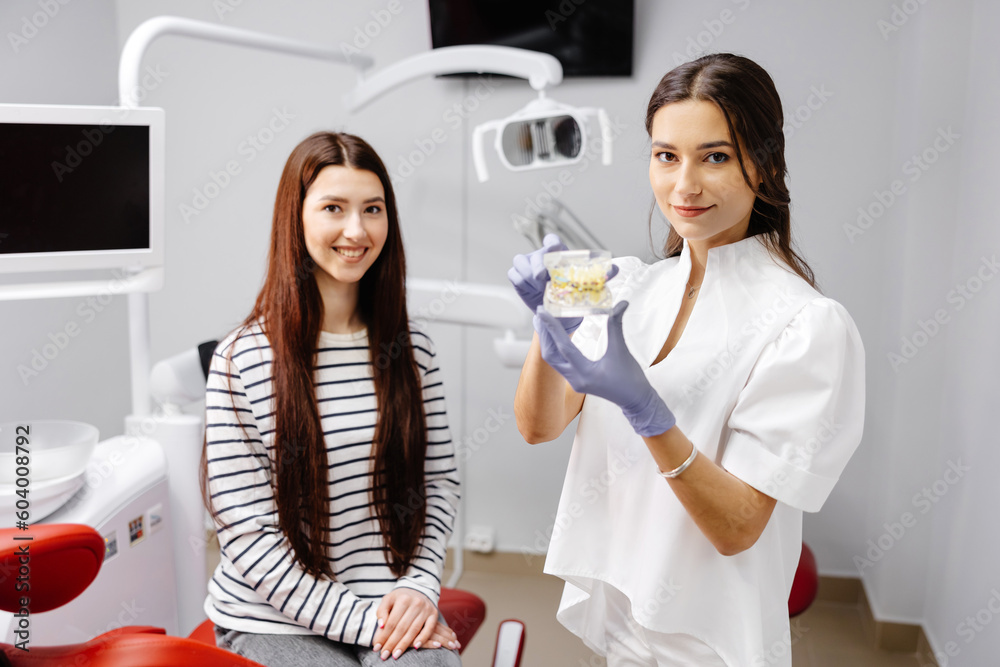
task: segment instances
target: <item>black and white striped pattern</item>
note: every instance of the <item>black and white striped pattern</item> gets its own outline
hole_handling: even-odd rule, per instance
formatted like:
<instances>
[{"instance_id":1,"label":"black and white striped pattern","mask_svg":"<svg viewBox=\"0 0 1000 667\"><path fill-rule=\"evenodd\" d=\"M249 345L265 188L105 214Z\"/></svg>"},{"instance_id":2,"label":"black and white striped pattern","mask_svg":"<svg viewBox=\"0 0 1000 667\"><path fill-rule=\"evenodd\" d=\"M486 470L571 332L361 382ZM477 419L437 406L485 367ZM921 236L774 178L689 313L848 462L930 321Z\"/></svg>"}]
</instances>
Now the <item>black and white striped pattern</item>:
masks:
<instances>
[{"instance_id":1,"label":"black and white striped pattern","mask_svg":"<svg viewBox=\"0 0 1000 667\"><path fill-rule=\"evenodd\" d=\"M458 474L447 419L443 386L431 339L411 327L415 359L421 371L428 437L426 464L427 517L421 545L407 574L397 580L386 565L384 542L370 501L372 440L378 415L366 331L350 334L321 333L314 380L328 455L330 530L327 552L336 581L314 577L292 563L290 545L279 528L271 481L274 452L274 405L271 372L272 351L258 323L237 339L235 331L219 344L213 356L207 383L206 424L209 488L218 515L217 528L222 558L209 584L204 611L217 625L246 632L301 634L317 633L338 641L370 646L377 625L375 612L382 597L398 586L420 590L437 604L447 541L453 527L459 496ZM396 511L407 517L411 507L396 507ZM234 346L231 366L226 359L230 346Z\"/></svg>"}]
</instances>

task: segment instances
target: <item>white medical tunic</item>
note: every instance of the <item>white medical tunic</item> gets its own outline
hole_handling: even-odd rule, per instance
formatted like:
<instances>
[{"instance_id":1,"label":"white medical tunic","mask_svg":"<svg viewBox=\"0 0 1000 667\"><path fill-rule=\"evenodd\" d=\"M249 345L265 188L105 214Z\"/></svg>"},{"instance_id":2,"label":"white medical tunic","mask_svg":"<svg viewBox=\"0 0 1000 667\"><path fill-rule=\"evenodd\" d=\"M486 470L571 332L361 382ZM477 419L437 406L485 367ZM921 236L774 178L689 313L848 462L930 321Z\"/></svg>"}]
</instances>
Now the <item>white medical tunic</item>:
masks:
<instances>
[{"instance_id":1,"label":"white medical tunic","mask_svg":"<svg viewBox=\"0 0 1000 667\"><path fill-rule=\"evenodd\" d=\"M615 260L620 273L608 283L616 301L630 302L623 318L624 339L652 385L676 416L678 426L704 455L750 485L778 501L762 534L752 547L734 556L722 556L702 533L659 472L647 447L615 404L590 394L584 400L544 570L567 581L556 618L600 656L607 652L601 610L587 603L597 581L612 585L629 598L634 619L653 632L688 634L709 646L731 667L791 666L791 642L787 602L801 552L802 513L819 511L861 439L865 400L864 349L852 318L838 302L825 297L769 254L758 236L710 249L700 293L678 344L662 361L651 367L675 321L690 273L690 251L686 241L680 255L648 265L633 256ZM586 317L572 340L588 358L597 359L606 351L606 316Z\"/></svg>"}]
</instances>

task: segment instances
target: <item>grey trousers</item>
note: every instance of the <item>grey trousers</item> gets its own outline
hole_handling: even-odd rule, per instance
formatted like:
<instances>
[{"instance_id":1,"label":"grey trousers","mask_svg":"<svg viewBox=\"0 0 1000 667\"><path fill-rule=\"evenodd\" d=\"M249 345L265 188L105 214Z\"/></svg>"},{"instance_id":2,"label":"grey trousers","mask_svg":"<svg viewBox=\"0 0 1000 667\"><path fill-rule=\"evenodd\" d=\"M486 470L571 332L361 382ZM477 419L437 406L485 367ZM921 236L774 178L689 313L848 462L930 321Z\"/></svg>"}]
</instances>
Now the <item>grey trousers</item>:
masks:
<instances>
[{"instance_id":1,"label":"grey trousers","mask_svg":"<svg viewBox=\"0 0 1000 667\"><path fill-rule=\"evenodd\" d=\"M269 667L374 667L378 665L409 667L462 667L458 651L445 648L415 650L411 648L404 652L397 661L390 658L384 662L371 647L337 642L318 635L301 635L244 633L214 625L217 646Z\"/></svg>"}]
</instances>

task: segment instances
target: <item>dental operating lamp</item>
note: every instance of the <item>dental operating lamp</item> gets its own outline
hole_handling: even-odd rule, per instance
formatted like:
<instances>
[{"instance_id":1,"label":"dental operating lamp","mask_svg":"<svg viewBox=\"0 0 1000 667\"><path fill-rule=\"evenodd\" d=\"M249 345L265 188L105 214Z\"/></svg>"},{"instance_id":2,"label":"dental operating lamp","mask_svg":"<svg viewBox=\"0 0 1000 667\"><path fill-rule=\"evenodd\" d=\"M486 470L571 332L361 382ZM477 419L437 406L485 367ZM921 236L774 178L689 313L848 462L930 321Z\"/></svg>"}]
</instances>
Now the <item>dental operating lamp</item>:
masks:
<instances>
[{"instance_id":1,"label":"dental operating lamp","mask_svg":"<svg viewBox=\"0 0 1000 667\"><path fill-rule=\"evenodd\" d=\"M509 170L517 171L564 166L579 162L587 152L589 130L595 120L600 128L602 164L609 165L612 160L612 137L610 120L603 108L578 108L555 102L540 91L540 96L510 117L481 124L474 129L472 144L473 160L479 182L489 180L483 148L485 133L495 131L494 147L503 165Z\"/></svg>"}]
</instances>

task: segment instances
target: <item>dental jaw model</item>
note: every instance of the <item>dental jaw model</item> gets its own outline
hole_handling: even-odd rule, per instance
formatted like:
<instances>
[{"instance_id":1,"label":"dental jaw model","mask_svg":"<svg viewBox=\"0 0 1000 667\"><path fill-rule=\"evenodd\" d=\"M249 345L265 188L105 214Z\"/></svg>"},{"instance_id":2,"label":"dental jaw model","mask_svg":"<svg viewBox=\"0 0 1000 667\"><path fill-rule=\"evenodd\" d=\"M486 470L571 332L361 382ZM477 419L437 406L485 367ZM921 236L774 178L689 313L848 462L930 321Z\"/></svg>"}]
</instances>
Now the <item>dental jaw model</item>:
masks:
<instances>
[{"instance_id":1,"label":"dental jaw model","mask_svg":"<svg viewBox=\"0 0 1000 667\"><path fill-rule=\"evenodd\" d=\"M609 251L599 250L572 250L544 254L543 260L550 277L544 296L544 308L555 317L576 317L598 314L608 314L612 306L612 295L606 285L606 278L611 267L611 255Z\"/></svg>"}]
</instances>

